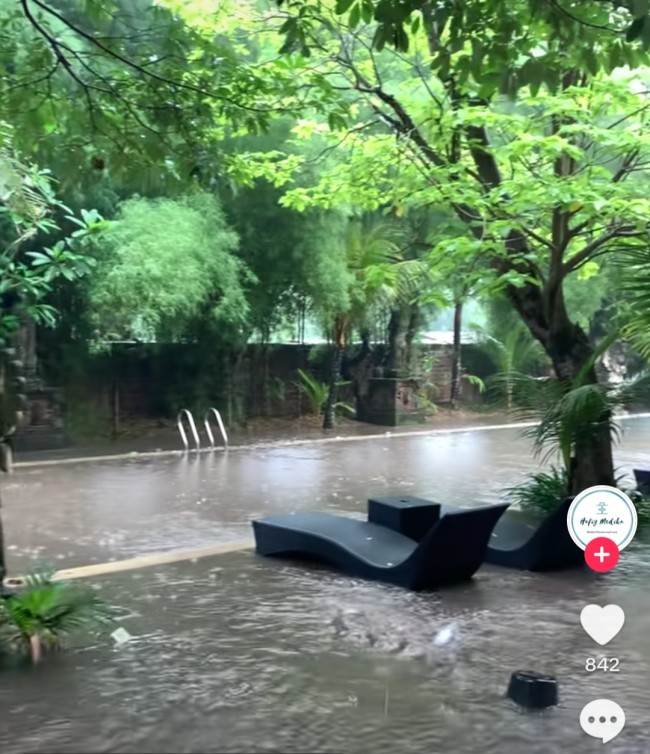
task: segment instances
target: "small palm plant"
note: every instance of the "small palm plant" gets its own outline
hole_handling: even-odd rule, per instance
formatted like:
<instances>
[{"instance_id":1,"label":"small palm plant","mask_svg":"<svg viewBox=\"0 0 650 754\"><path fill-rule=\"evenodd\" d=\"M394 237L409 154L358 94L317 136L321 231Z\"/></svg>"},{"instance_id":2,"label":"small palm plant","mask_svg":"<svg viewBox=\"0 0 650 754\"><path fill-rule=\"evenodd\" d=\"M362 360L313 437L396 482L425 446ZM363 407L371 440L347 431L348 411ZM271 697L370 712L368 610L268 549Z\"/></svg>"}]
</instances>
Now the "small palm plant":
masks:
<instances>
[{"instance_id":1,"label":"small palm plant","mask_svg":"<svg viewBox=\"0 0 650 754\"><path fill-rule=\"evenodd\" d=\"M627 382L613 386L588 381L589 375L597 358L607 349L613 340L614 336L603 342L578 375L572 380L564 380L553 377L535 378L514 372L501 378L511 386L515 410L521 419L537 421L535 425L523 433L533 439L535 454L546 461L559 456L568 482L568 488L571 494L577 494L584 486L575 473L574 457L578 448L584 452L606 432L610 434L614 440L618 439L619 427L614 418L616 410L627 406L650 394L650 375L642 374Z\"/></svg>"},{"instance_id":2,"label":"small palm plant","mask_svg":"<svg viewBox=\"0 0 650 754\"><path fill-rule=\"evenodd\" d=\"M328 393L328 385L318 380L311 374L301 369L296 370L301 381L295 383L301 394L307 398L310 406L311 412L314 416L320 416Z\"/></svg>"},{"instance_id":3,"label":"small palm plant","mask_svg":"<svg viewBox=\"0 0 650 754\"><path fill-rule=\"evenodd\" d=\"M485 382L488 387L496 386L500 398L505 399L507 410L513 409L514 391L515 387L513 377L515 375L529 372L531 367L541 360L543 353L541 345L530 335L523 324L519 324L508 331L503 340L497 339L485 331L477 328L481 337L480 348L489 355L497 367L498 378L490 378Z\"/></svg>"},{"instance_id":4,"label":"small palm plant","mask_svg":"<svg viewBox=\"0 0 650 754\"><path fill-rule=\"evenodd\" d=\"M314 416L318 416L323 412L325 403L329 393L329 386L325 383L319 381L311 374L301 369L297 370L301 382L295 383L300 391L307 399L310 405L311 412ZM345 402L338 401L333 406L334 410L340 409L349 413L354 413L354 408ZM336 386L339 387L349 384L349 383L339 381Z\"/></svg>"},{"instance_id":5,"label":"small palm plant","mask_svg":"<svg viewBox=\"0 0 650 754\"><path fill-rule=\"evenodd\" d=\"M93 590L69 583L53 581L51 573L36 573L25 577L23 587L0 600L0 643L13 652L25 655L35 663L39 663L44 650L59 648L64 639L76 634L93 632L114 627L112 612L97 596Z\"/></svg>"}]
</instances>

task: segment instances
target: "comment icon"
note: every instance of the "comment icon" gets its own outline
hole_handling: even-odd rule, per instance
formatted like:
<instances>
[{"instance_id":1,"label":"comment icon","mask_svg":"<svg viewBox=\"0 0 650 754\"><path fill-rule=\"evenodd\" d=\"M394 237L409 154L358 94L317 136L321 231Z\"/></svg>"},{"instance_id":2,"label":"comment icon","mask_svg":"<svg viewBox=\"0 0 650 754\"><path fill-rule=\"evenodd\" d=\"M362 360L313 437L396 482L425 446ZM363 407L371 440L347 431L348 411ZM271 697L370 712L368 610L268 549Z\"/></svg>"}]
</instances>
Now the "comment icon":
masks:
<instances>
[{"instance_id":1,"label":"comment icon","mask_svg":"<svg viewBox=\"0 0 650 754\"><path fill-rule=\"evenodd\" d=\"M622 708L615 702L605 699L598 699L587 704L583 709L580 715L580 723L582 728L588 735L601 740L605 744L612 740L621 733L625 724L625 714Z\"/></svg>"}]
</instances>

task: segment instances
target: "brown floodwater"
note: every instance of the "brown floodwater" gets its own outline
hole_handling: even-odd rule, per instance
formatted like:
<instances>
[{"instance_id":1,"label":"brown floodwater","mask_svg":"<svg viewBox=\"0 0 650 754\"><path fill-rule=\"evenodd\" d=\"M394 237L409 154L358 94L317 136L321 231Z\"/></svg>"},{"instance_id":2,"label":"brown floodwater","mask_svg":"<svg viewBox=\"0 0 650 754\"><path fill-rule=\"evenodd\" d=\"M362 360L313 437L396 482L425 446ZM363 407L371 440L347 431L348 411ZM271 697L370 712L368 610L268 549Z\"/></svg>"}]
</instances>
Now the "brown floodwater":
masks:
<instances>
[{"instance_id":1,"label":"brown floodwater","mask_svg":"<svg viewBox=\"0 0 650 754\"><path fill-rule=\"evenodd\" d=\"M92 579L104 598L121 609L121 623L135 638L119 648L106 640L53 657L34 670L6 670L0 677L0 750L1 754L221 752L420 752L430 754L587 754L603 750L617 754L647 754L650 683L650 548L639 535L613 573L599 576L581 571L540 576L484 566L472 583L433 593L419 594L242 552ZM326 509L360 513L369 494L406 493L469 506L498 500L501 488L519 481L533 467L528 444L515 429L437 435L377 438L298 446L249 449L226 454L34 467L20 470L4 487L5 517L11 567L23 571L35 560L63 567L176 548L208 545L247 537L251 517L292 509ZM560 683L560 707L541 713L524 713L503 698L511 671L521 668L556 674ZM606 746L579 730L579 712L588 701L604 697L617 701L627 713L625 732ZM606 649L594 644L579 626L579 612L589 602L621 604L627 615L624 630ZM616 460L622 471L649 463L650 419L627 420ZM586 657L619 657L620 673L585 672Z\"/></svg>"}]
</instances>

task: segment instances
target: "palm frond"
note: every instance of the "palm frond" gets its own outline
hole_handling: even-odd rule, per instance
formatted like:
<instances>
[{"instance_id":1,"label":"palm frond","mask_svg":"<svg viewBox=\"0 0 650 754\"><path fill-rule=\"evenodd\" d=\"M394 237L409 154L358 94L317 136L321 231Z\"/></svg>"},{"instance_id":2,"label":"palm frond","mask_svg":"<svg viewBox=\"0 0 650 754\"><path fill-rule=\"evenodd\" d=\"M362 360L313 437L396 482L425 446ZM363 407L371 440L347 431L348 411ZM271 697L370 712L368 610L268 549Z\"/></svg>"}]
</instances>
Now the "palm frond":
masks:
<instances>
[{"instance_id":1,"label":"palm frond","mask_svg":"<svg viewBox=\"0 0 650 754\"><path fill-rule=\"evenodd\" d=\"M44 573L33 573L24 578L24 587L14 594L2 600L2 611L0 615L0 625L5 626L5 635L26 639L37 634L45 643L58 644L64 637L83 632L88 633L109 628L114 625L113 611L96 594L92 589L85 588L73 583L51 581L50 575Z\"/></svg>"},{"instance_id":2,"label":"palm frond","mask_svg":"<svg viewBox=\"0 0 650 754\"><path fill-rule=\"evenodd\" d=\"M613 404L623 408L627 407L631 404L645 402L650 399L650 371L644 371L637 375L633 378L611 388L610 393L611 399Z\"/></svg>"},{"instance_id":3,"label":"palm frond","mask_svg":"<svg viewBox=\"0 0 650 754\"><path fill-rule=\"evenodd\" d=\"M594 368L597 362L620 336L619 331L614 331L597 344L590 356L582 366L572 383L574 387L579 387L583 385L588 378L589 374Z\"/></svg>"},{"instance_id":4,"label":"palm frond","mask_svg":"<svg viewBox=\"0 0 650 754\"><path fill-rule=\"evenodd\" d=\"M631 247L616 255L621 272L621 297L629 308L628 320L623 327L623 333L640 355L646 358L650 357L650 309L647 304L650 297L650 247L646 244L635 247Z\"/></svg>"},{"instance_id":5,"label":"palm frond","mask_svg":"<svg viewBox=\"0 0 650 754\"><path fill-rule=\"evenodd\" d=\"M524 482L505 489L506 498L513 504L526 511L548 514L554 511L557 507L569 494L569 479L566 470L553 467L547 472L540 472L529 476Z\"/></svg>"},{"instance_id":6,"label":"palm frond","mask_svg":"<svg viewBox=\"0 0 650 754\"><path fill-rule=\"evenodd\" d=\"M312 413L317 416L321 413L328 394L329 388L327 384L323 383L311 374L301 369L296 370L301 381L295 383L300 392L308 399Z\"/></svg>"},{"instance_id":7,"label":"palm frond","mask_svg":"<svg viewBox=\"0 0 650 754\"><path fill-rule=\"evenodd\" d=\"M576 385L572 382L555 378L535 378L517 373L496 376L491 382L492 386L509 385L513 396L513 413L520 421L534 421L535 425L524 430L523 435L533 440L533 449L536 456L545 462L559 456L568 469L573 448L577 443L588 444L592 438L601 435L603 430L608 431L614 440L618 437L619 427L613 418L614 409L628 396L622 388L615 389L597 384L584 384ZM649 381L643 381L644 386L650 386Z\"/></svg>"}]
</instances>

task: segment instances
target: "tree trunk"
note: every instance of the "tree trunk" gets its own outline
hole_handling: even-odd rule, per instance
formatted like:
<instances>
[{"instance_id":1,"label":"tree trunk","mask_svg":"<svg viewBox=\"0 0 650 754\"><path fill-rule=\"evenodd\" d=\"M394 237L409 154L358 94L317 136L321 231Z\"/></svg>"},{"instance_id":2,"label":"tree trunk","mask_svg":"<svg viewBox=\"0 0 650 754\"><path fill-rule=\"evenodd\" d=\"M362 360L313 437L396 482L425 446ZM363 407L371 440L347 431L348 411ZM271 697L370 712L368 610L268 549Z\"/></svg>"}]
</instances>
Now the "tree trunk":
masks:
<instances>
[{"instance_id":1,"label":"tree trunk","mask_svg":"<svg viewBox=\"0 0 650 754\"><path fill-rule=\"evenodd\" d=\"M262 391L261 389L263 404L261 412L263 416L268 417L271 415L271 395L270 380L269 357L269 346L266 338L264 335L261 351L262 349L262 361L263 365L262 372Z\"/></svg>"},{"instance_id":2,"label":"tree trunk","mask_svg":"<svg viewBox=\"0 0 650 754\"><path fill-rule=\"evenodd\" d=\"M596 426L591 427L577 438L571 451L571 459L569 471L570 493L574 495L589 487L597 485L615 486L615 479L611 435L611 427L612 417L606 412ZM584 366L593 355L593 351L581 329L574 325L572 339L566 332L560 340L563 347L560 352L552 346L549 351L558 378L574 381ZM598 384L596 371L593 366L587 373L582 384L593 385Z\"/></svg>"},{"instance_id":3,"label":"tree trunk","mask_svg":"<svg viewBox=\"0 0 650 754\"><path fill-rule=\"evenodd\" d=\"M389 376L398 376L409 370L409 341L410 331L413 324L411 312L404 308L398 308L391 311L388 329L388 355L386 367L389 372Z\"/></svg>"},{"instance_id":4,"label":"tree trunk","mask_svg":"<svg viewBox=\"0 0 650 754\"><path fill-rule=\"evenodd\" d=\"M386 363L386 368L389 374L391 374L398 369L399 357L399 338L401 326L401 312L398 310L391 310L388 326L388 351Z\"/></svg>"},{"instance_id":5,"label":"tree trunk","mask_svg":"<svg viewBox=\"0 0 650 754\"><path fill-rule=\"evenodd\" d=\"M0 506L0 594L2 594L3 588L3 582L7 575L6 562L3 525L1 503Z\"/></svg>"},{"instance_id":6,"label":"tree trunk","mask_svg":"<svg viewBox=\"0 0 650 754\"><path fill-rule=\"evenodd\" d=\"M575 495L591 486L600 485L616 486L612 453L612 447L609 421L593 431L593 435L584 440L575 444L570 475L570 493Z\"/></svg>"},{"instance_id":7,"label":"tree trunk","mask_svg":"<svg viewBox=\"0 0 650 754\"><path fill-rule=\"evenodd\" d=\"M38 664L41 660L42 656L42 641L40 635L36 633L29 636L30 656L34 665Z\"/></svg>"},{"instance_id":8,"label":"tree trunk","mask_svg":"<svg viewBox=\"0 0 650 754\"><path fill-rule=\"evenodd\" d=\"M323 425L322 429L333 429L335 425L336 406L338 395L338 388L341 378L341 371L343 356L343 349L337 345L334 350L331 362L328 393L324 409Z\"/></svg>"},{"instance_id":9,"label":"tree trunk","mask_svg":"<svg viewBox=\"0 0 650 754\"><path fill-rule=\"evenodd\" d=\"M414 354L413 343L420 327L420 310L418 304L410 304L408 323L405 340L405 362L404 367L408 375L414 374Z\"/></svg>"},{"instance_id":10,"label":"tree trunk","mask_svg":"<svg viewBox=\"0 0 650 754\"><path fill-rule=\"evenodd\" d=\"M370 344L370 334L367 329L363 329L360 334L362 341L362 346L356 355L346 363L345 373L341 372L344 380L351 380L353 393L357 404L367 396L369 385L369 380L373 377L374 367L373 353Z\"/></svg>"},{"instance_id":11,"label":"tree trunk","mask_svg":"<svg viewBox=\"0 0 650 754\"><path fill-rule=\"evenodd\" d=\"M507 293L530 332L543 346L551 359L559 379L573 380L594 353L583 330L569 320L563 298L562 287L564 278L577 267L575 262L568 267L565 257L569 236L570 212L561 204L553 209L553 228L548 270L544 275L533 261L528 236L524 231L513 227L504 240L506 255L498 255L492 262L499 275L516 272L530 279L521 286L508 285ZM431 169L447 168L460 162L463 139L481 185L486 191L499 192L503 202L508 200L497 161L492 149L487 127L483 125L458 126L452 138L450 154L439 151L418 126L397 96L384 90L380 82L368 89L391 111L390 122L395 133L402 138L406 137ZM573 490L599 484L614 484L611 438L608 430L609 422L604 422L602 428L593 432L590 441L583 440L573 449L576 459L571 474ZM421 4L423 26L431 55L439 53L439 32L433 2L427 0ZM481 211L462 202L452 204L456 215L467 225L478 240L484 240L485 226ZM556 175L560 178L574 175L579 168L569 155L563 154L556 162ZM452 105L459 101L454 75L441 79ZM563 89L576 85L581 72L569 69L563 78ZM587 381L597 382L595 373L587 376ZM483 107L484 103L480 98L472 101Z\"/></svg>"},{"instance_id":12,"label":"tree trunk","mask_svg":"<svg viewBox=\"0 0 650 754\"><path fill-rule=\"evenodd\" d=\"M461 358L461 345L462 325L463 301L456 301L454 311L453 337L451 376L451 393L450 398L452 406L455 407L461 395L461 371L462 367Z\"/></svg>"},{"instance_id":13,"label":"tree trunk","mask_svg":"<svg viewBox=\"0 0 650 754\"><path fill-rule=\"evenodd\" d=\"M594 351L587 336L580 326L571 322L567 314L561 287L550 299L545 311L540 311L538 294L527 296L521 289L509 291L510 296L522 319L534 336L541 342L550 358L557 378L575 384L576 378L593 357ZM597 485L615 486L615 479L611 435L611 416L604 414L598 425L581 434L571 451L571 464L568 470L571 494L576 494L589 487ZM594 364L583 377L582 384L599 384ZM540 321L545 323L544 331L540 326Z\"/></svg>"}]
</instances>

